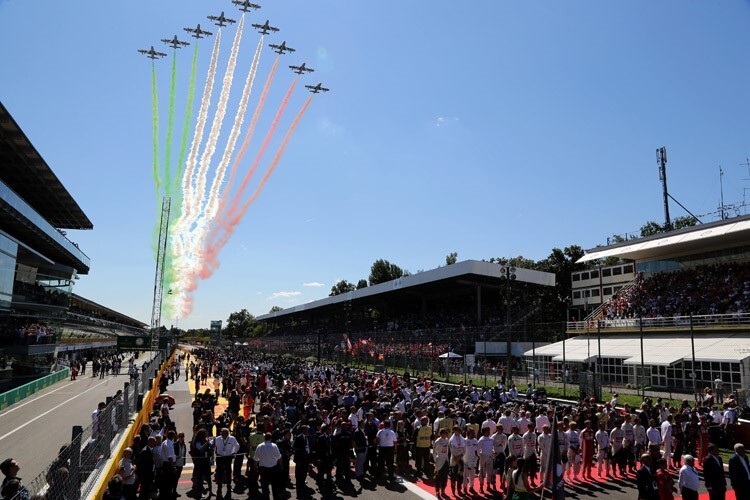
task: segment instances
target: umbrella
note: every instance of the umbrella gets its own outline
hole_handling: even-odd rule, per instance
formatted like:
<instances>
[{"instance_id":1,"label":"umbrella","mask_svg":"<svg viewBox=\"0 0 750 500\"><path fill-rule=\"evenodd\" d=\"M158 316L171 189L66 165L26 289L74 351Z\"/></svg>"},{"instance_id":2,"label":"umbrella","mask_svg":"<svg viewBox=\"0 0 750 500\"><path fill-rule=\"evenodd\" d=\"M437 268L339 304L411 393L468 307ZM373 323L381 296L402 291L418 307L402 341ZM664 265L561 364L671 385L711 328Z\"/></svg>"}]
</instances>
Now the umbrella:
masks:
<instances>
[{"instance_id":1,"label":"umbrella","mask_svg":"<svg viewBox=\"0 0 750 500\"><path fill-rule=\"evenodd\" d=\"M460 355L453 352L447 352L445 353L438 356L438 357L443 359L447 358L452 359L461 359L464 357Z\"/></svg>"},{"instance_id":2,"label":"umbrella","mask_svg":"<svg viewBox=\"0 0 750 500\"><path fill-rule=\"evenodd\" d=\"M163 393L156 398L155 403L157 404L161 404L166 401L167 405L170 407L174 406L176 402L174 398L175 397L173 397L167 393Z\"/></svg>"}]
</instances>

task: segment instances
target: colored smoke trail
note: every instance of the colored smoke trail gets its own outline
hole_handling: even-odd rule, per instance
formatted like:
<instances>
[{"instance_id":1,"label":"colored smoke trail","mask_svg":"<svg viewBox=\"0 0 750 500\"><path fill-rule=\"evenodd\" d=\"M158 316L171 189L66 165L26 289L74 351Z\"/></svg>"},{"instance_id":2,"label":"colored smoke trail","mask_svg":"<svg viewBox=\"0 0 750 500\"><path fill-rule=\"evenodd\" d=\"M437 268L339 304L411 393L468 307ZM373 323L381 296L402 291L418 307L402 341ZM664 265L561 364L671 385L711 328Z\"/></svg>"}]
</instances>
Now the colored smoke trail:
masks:
<instances>
[{"instance_id":1,"label":"colored smoke trail","mask_svg":"<svg viewBox=\"0 0 750 500\"><path fill-rule=\"evenodd\" d=\"M195 241L196 231L191 227L193 223L197 222L200 214L205 212L204 202L206 195L207 174L219 139L232 85L244 23L244 14L238 24L223 82L220 96L206 145L200 160L198 172L195 181L195 188L193 192L195 210L187 220L188 244L188 255L192 255L196 252Z\"/></svg>"},{"instance_id":2,"label":"colored smoke trail","mask_svg":"<svg viewBox=\"0 0 750 500\"><path fill-rule=\"evenodd\" d=\"M172 191L171 168L172 137L173 135L175 109L177 62L177 53L175 48L173 58L170 86L170 91L167 128L166 136L164 174L164 185L166 193L170 196Z\"/></svg>"},{"instance_id":3,"label":"colored smoke trail","mask_svg":"<svg viewBox=\"0 0 750 500\"><path fill-rule=\"evenodd\" d=\"M264 37L261 36L257 46L251 67L246 79L241 98L222 158L218 166L211 186L203 215L198 222L196 230L195 247L198 251L203 245L209 223L213 220L218 210L218 204L220 191L223 180L241 130L252 89L260 58Z\"/></svg>"},{"instance_id":4,"label":"colored smoke trail","mask_svg":"<svg viewBox=\"0 0 750 500\"><path fill-rule=\"evenodd\" d=\"M159 125L158 102L157 80L155 64L152 60L152 117L153 155L153 174L157 195L160 193L161 187L161 179L159 173Z\"/></svg>"},{"instance_id":5,"label":"colored smoke trail","mask_svg":"<svg viewBox=\"0 0 750 500\"><path fill-rule=\"evenodd\" d=\"M208 279L218 267L218 255L221 250L226 244L249 207L261 193L267 181L274 171L280 161L291 138L299 123L312 101L313 97L311 94L298 113L284 137L270 165L251 197L246 200L241 209L235 216L223 223L221 228L224 232L216 243L204 249L204 259L199 271L199 275L201 279Z\"/></svg>"},{"instance_id":6,"label":"colored smoke trail","mask_svg":"<svg viewBox=\"0 0 750 500\"><path fill-rule=\"evenodd\" d=\"M233 199L230 207L226 214L227 218L233 216L236 210L240 200L254 172L257 168L273 136L290 98L297 84L297 78L295 78L289 88L283 100L254 160L243 181Z\"/></svg>"},{"instance_id":7,"label":"colored smoke trail","mask_svg":"<svg viewBox=\"0 0 750 500\"><path fill-rule=\"evenodd\" d=\"M268 92L273 81L279 60L278 55L271 69L260 97L242 146L232 165L229 181L223 191L220 210L222 209L225 201L229 196L235 177L236 171L244 156L252 137L260 115L264 106Z\"/></svg>"},{"instance_id":8,"label":"colored smoke trail","mask_svg":"<svg viewBox=\"0 0 750 500\"><path fill-rule=\"evenodd\" d=\"M180 215L172 228L172 243L176 257L182 256L185 249L184 236L183 232L187 222L195 209L192 197L192 181L197 161L198 150L202 141L205 127L208 117L208 111L216 72L221 36L221 29L216 36L209 66L208 73L191 146L186 162L182 182L182 189L183 197Z\"/></svg>"},{"instance_id":9,"label":"colored smoke trail","mask_svg":"<svg viewBox=\"0 0 750 500\"><path fill-rule=\"evenodd\" d=\"M196 41L193 57L188 90L188 94L182 131L181 142L176 168L175 182L178 182L183 171L183 167L187 150L187 146L195 92L195 84L197 71L198 49L198 44Z\"/></svg>"}]
</instances>

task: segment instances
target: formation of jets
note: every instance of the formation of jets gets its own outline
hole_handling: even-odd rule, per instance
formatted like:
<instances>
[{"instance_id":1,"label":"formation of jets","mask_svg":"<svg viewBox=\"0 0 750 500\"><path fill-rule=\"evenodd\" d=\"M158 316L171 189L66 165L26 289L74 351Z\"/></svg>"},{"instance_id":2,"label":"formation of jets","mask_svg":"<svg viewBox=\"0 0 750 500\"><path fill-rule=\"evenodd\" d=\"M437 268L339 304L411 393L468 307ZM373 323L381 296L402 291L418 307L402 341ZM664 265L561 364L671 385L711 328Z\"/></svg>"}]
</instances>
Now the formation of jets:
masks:
<instances>
[{"instance_id":1,"label":"formation of jets","mask_svg":"<svg viewBox=\"0 0 750 500\"><path fill-rule=\"evenodd\" d=\"M236 22L234 19L227 18L224 13L224 11L222 11L219 16L214 16L210 15L206 17L219 27L222 27L228 24L232 24Z\"/></svg>"},{"instance_id":2,"label":"formation of jets","mask_svg":"<svg viewBox=\"0 0 750 500\"><path fill-rule=\"evenodd\" d=\"M259 4L254 3L249 0L231 0L234 5L238 6L239 10L246 13L262 8ZM223 10L218 16L212 15L206 16L209 20L213 21L216 26L221 27L236 23L235 19L227 18ZM213 33L202 29L200 24L197 24L195 28L185 27L184 31L190 34L191 37L199 39L213 35ZM270 25L270 21L266 20L264 24L252 24L253 28L257 29L260 34L267 35L273 32L280 32L279 28ZM286 45L286 40L279 44L269 44L269 47L275 52L280 55L295 52L295 49ZM161 39L162 42L175 49L190 45L189 42L181 41L176 35L172 38ZM142 49L137 51L153 60L167 56L167 54L162 52L156 51L152 45L149 50ZM315 70L306 66L306 62L298 66L290 65L289 68L298 75L315 72ZM306 85L305 87L312 93L328 92L330 89L323 87L321 82L316 85Z\"/></svg>"},{"instance_id":3,"label":"formation of jets","mask_svg":"<svg viewBox=\"0 0 750 500\"><path fill-rule=\"evenodd\" d=\"M183 29L187 32L192 33L192 37L199 39L205 37L202 35L210 36L214 33L207 31L201 29L201 25L199 24L194 28L185 28Z\"/></svg>"},{"instance_id":4,"label":"formation of jets","mask_svg":"<svg viewBox=\"0 0 750 500\"><path fill-rule=\"evenodd\" d=\"M232 0L232 3L239 6L239 10L245 12L249 12L253 9L260 9L260 5L252 3L248 0Z\"/></svg>"},{"instance_id":5,"label":"formation of jets","mask_svg":"<svg viewBox=\"0 0 750 500\"><path fill-rule=\"evenodd\" d=\"M284 41L280 44L282 45L273 44L269 44L269 47L273 49L274 51L275 52L281 55L285 53L286 52L295 52L295 49L292 48L287 46L285 41Z\"/></svg>"},{"instance_id":6,"label":"formation of jets","mask_svg":"<svg viewBox=\"0 0 750 500\"><path fill-rule=\"evenodd\" d=\"M149 58L154 59L154 60L159 58L164 57L168 54L165 53L156 51L152 45L151 48L147 50L142 49L138 50L138 52L144 54Z\"/></svg>"},{"instance_id":7,"label":"formation of jets","mask_svg":"<svg viewBox=\"0 0 750 500\"><path fill-rule=\"evenodd\" d=\"M186 46L190 45L189 42L179 41L176 34L172 39L162 39L161 41L175 49L178 49L184 46Z\"/></svg>"}]
</instances>

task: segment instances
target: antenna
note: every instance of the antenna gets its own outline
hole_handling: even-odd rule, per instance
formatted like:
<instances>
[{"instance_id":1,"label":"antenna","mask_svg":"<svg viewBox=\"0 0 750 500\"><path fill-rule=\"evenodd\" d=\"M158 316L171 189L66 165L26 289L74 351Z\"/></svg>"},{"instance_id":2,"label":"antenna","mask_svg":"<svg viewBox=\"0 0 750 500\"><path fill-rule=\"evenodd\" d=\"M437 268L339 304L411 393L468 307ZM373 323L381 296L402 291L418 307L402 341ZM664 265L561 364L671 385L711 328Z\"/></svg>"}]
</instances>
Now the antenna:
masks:
<instances>
[{"instance_id":1,"label":"antenna","mask_svg":"<svg viewBox=\"0 0 750 500\"><path fill-rule=\"evenodd\" d=\"M669 196L667 186L667 181L666 168L667 158L666 147L661 147L656 150L657 163L659 166L659 179L662 183L663 189L663 197L665 220L665 228L668 232L672 229L669 212L669 205L668 200Z\"/></svg>"},{"instance_id":2,"label":"antenna","mask_svg":"<svg viewBox=\"0 0 750 500\"><path fill-rule=\"evenodd\" d=\"M723 192L723 177L724 173L722 168L720 164L719 166L720 182L720 199L721 203L720 208L720 214L721 220L725 220L727 217L725 211L724 199Z\"/></svg>"}]
</instances>

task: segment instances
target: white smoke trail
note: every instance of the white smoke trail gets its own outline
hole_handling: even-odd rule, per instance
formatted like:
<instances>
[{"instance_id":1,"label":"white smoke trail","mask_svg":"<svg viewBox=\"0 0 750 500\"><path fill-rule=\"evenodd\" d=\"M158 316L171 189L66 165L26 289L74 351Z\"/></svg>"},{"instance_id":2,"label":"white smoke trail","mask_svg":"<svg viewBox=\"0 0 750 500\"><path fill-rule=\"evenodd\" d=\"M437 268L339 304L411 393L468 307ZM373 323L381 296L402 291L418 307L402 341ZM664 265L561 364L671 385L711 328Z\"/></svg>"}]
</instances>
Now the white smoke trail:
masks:
<instances>
[{"instance_id":1,"label":"white smoke trail","mask_svg":"<svg viewBox=\"0 0 750 500\"><path fill-rule=\"evenodd\" d=\"M206 122L208 117L208 113L216 71L221 37L221 29L216 36L211 58L206 82L192 142L187 159L182 181L183 200L181 212L172 229L172 248L174 255L178 258L183 256L185 251L185 237L184 233L189 219L195 210L191 185L191 181L195 171L196 161Z\"/></svg>"},{"instance_id":2,"label":"white smoke trail","mask_svg":"<svg viewBox=\"0 0 750 500\"><path fill-rule=\"evenodd\" d=\"M198 221L195 231L194 246L197 252L201 252L211 222L218 212L221 187L237 141L242 127L258 66L264 39L261 34L250 70L247 76L238 108L225 150L216 171L209 193L208 201L201 217Z\"/></svg>"},{"instance_id":3,"label":"white smoke trail","mask_svg":"<svg viewBox=\"0 0 750 500\"><path fill-rule=\"evenodd\" d=\"M205 212L204 202L206 195L206 187L208 170L220 136L223 120L225 116L233 80L233 75L235 70L244 23L244 14L238 24L238 28L234 39L230 56L223 80L222 89L205 148L201 157L193 191L195 207L191 217L188 221L187 233L188 239L188 254L191 258L191 262L197 266L196 254L196 230L192 226L198 219L201 213Z\"/></svg>"}]
</instances>

